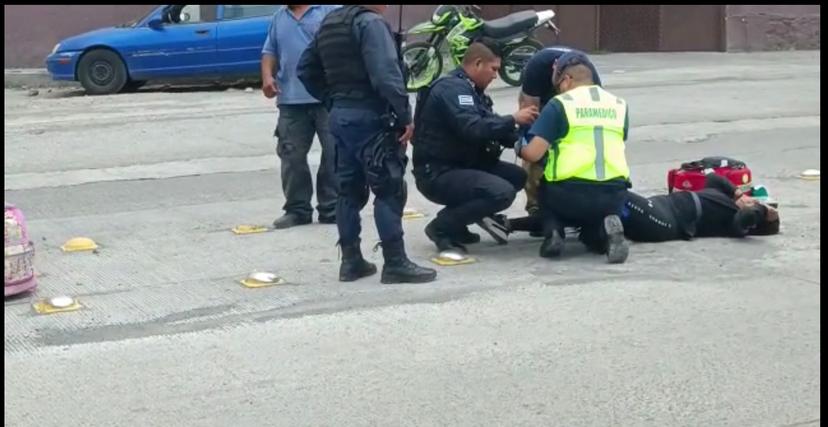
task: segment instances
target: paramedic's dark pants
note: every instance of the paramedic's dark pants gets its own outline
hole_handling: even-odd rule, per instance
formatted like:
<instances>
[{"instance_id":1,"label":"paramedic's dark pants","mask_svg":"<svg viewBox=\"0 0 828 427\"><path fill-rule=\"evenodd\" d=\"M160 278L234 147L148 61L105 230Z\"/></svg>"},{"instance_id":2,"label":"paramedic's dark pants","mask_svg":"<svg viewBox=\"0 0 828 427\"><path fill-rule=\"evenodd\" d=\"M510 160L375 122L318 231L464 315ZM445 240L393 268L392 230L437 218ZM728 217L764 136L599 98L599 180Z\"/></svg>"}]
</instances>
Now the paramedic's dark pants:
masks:
<instances>
[{"instance_id":1,"label":"paramedic's dark pants","mask_svg":"<svg viewBox=\"0 0 828 427\"><path fill-rule=\"evenodd\" d=\"M552 231L557 230L564 237L564 226L581 227L581 233L591 240L605 241L606 234L603 228L603 220L607 215L620 214L625 199L626 187L623 182L594 183L588 182L576 182L568 181L551 183L544 180L541 185L540 195L541 211L543 217L545 237L551 236Z\"/></svg>"}]
</instances>

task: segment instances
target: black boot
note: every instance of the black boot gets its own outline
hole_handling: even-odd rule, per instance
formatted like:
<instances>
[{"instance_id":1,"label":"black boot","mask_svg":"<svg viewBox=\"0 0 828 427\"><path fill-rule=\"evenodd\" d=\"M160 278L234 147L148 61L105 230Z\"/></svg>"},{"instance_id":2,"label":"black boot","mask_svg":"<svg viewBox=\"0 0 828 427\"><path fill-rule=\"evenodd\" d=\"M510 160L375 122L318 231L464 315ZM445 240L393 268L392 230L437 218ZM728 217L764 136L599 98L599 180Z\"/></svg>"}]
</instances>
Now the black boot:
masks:
<instances>
[{"instance_id":1,"label":"black boot","mask_svg":"<svg viewBox=\"0 0 828 427\"><path fill-rule=\"evenodd\" d=\"M342 261L339 274L339 280L343 282L350 282L365 277L370 276L376 273L377 269L375 265L364 260L363 256L360 249L360 240L357 240L350 244L341 244L342 254Z\"/></svg>"},{"instance_id":2,"label":"black boot","mask_svg":"<svg viewBox=\"0 0 828 427\"><path fill-rule=\"evenodd\" d=\"M540 256L546 258L556 258L560 256L563 250L565 243L565 238L563 233L563 229L555 229L550 232L548 236L546 236L540 247Z\"/></svg>"},{"instance_id":3,"label":"black boot","mask_svg":"<svg viewBox=\"0 0 828 427\"><path fill-rule=\"evenodd\" d=\"M439 226L437 218L428 224L425 228L425 233L430 240L434 242L440 252L455 249L460 249L466 253L466 249L462 243L454 239L450 232L446 231Z\"/></svg>"},{"instance_id":4,"label":"black boot","mask_svg":"<svg viewBox=\"0 0 828 427\"><path fill-rule=\"evenodd\" d=\"M381 242L385 262L383 268L381 278L381 283L386 284L409 283L424 283L434 281L436 277L436 270L433 269L420 267L409 260L406 256L403 239L391 242Z\"/></svg>"}]
</instances>

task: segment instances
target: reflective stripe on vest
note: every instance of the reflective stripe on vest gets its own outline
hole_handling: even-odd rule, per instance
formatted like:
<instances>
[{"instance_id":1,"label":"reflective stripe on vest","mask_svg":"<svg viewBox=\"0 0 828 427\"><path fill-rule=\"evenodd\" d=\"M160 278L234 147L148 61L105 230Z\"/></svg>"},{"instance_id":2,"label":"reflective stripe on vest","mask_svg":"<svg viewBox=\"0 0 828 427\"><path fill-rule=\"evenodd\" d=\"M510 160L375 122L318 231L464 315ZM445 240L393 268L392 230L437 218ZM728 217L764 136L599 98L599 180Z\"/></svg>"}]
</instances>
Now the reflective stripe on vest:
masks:
<instances>
[{"instance_id":1,"label":"reflective stripe on vest","mask_svg":"<svg viewBox=\"0 0 828 427\"><path fill-rule=\"evenodd\" d=\"M555 97L563 106L569 128L568 133L555 145L549 151L549 158L545 170L545 179L550 182L560 181L572 178L576 178L594 181L607 181L619 178L629 179L629 169L625 158L624 127L626 112L626 102L597 86L582 86Z\"/></svg>"}]
</instances>

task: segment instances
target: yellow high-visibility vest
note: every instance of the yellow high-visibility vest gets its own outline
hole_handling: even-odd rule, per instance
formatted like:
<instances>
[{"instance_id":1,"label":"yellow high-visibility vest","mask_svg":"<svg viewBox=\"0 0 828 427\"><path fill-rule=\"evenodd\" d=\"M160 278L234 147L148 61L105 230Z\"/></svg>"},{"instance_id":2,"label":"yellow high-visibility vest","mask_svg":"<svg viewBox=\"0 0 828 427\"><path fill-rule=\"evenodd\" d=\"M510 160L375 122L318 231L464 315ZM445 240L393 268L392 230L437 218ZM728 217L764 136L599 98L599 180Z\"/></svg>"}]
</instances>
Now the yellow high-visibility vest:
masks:
<instances>
[{"instance_id":1,"label":"yellow high-visibility vest","mask_svg":"<svg viewBox=\"0 0 828 427\"><path fill-rule=\"evenodd\" d=\"M544 176L547 181L554 182L575 178L600 182L620 178L629 179L629 169L625 158L624 125L627 112L626 102L595 85L578 87L555 97L563 106L569 128L568 133L550 148Z\"/></svg>"}]
</instances>

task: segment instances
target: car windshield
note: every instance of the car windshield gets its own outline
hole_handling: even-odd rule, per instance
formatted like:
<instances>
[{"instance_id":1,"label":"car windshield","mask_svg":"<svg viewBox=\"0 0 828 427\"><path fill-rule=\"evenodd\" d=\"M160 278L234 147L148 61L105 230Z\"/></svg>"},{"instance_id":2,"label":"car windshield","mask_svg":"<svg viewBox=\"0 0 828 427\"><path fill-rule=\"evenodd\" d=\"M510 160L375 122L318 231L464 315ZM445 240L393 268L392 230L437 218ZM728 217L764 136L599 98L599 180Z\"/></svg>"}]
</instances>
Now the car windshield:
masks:
<instances>
[{"instance_id":1,"label":"car windshield","mask_svg":"<svg viewBox=\"0 0 828 427\"><path fill-rule=\"evenodd\" d=\"M137 26L137 24L143 21L153 13L157 10L157 7L153 7L144 15L137 19L132 20L122 25L117 26L120 27L133 27Z\"/></svg>"}]
</instances>

